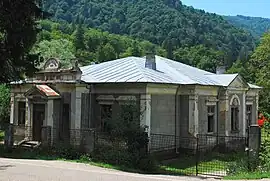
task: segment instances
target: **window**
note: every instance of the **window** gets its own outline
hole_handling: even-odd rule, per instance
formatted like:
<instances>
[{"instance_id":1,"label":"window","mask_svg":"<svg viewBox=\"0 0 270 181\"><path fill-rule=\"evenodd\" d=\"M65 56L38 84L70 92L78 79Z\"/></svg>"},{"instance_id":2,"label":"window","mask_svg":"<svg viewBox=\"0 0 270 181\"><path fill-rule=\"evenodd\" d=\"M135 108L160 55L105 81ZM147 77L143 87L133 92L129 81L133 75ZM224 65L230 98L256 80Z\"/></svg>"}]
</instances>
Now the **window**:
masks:
<instances>
[{"instance_id":1,"label":"window","mask_svg":"<svg viewBox=\"0 0 270 181\"><path fill-rule=\"evenodd\" d=\"M215 117L214 119L215 113L215 106L208 106L208 132L214 132L214 123Z\"/></svg>"},{"instance_id":2,"label":"window","mask_svg":"<svg viewBox=\"0 0 270 181\"><path fill-rule=\"evenodd\" d=\"M238 99L234 98L232 103L231 106L231 130L234 131L238 131L239 129L239 106Z\"/></svg>"},{"instance_id":3,"label":"window","mask_svg":"<svg viewBox=\"0 0 270 181\"><path fill-rule=\"evenodd\" d=\"M252 122L252 105L247 105L246 108L246 112L247 126L250 126Z\"/></svg>"},{"instance_id":4,"label":"window","mask_svg":"<svg viewBox=\"0 0 270 181\"><path fill-rule=\"evenodd\" d=\"M25 107L25 102L18 102L18 124L20 125L24 125L25 123L25 115L26 107L25 109L26 105Z\"/></svg>"},{"instance_id":5,"label":"window","mask_svg":"<svg viewBox=\"0 0 270 181\"><path fill-rule=\"evenodd\" d=\"M107 126L107 121L111 120L112 116L112 105L100 105L101 109L101 120L100 127L101 131L105 131Z\"/></svg>"}]
</instances>

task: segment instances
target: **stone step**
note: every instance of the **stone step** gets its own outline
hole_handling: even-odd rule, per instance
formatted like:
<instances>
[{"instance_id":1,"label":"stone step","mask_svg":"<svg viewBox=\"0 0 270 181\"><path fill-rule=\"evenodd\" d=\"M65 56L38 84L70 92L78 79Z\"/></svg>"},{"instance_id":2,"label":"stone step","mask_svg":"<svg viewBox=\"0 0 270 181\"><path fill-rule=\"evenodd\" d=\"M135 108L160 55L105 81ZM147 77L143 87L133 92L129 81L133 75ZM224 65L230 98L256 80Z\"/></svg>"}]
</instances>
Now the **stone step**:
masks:
<instances>
[{"instance_id":1,"label":"stone step","mask_svg":"<svg viewBox=\"0 0 270 181\"><path fill-rule=\"evenodd\" d=\"M35 141L26 141L21 144L20 145L21 147L30 148L36 148L40 146L41 144L41 142Z\"/></svg>"}]
</instances>

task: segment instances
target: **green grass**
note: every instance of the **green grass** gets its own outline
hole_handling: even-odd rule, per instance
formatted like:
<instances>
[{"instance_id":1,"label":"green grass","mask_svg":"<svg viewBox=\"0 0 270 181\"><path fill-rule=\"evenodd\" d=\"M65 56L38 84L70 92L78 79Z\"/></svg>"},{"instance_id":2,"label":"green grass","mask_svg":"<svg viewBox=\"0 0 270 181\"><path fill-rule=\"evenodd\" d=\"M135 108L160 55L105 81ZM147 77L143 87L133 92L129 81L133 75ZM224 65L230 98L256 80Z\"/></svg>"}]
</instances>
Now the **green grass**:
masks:
<instances>
[{"instance_id":1,"label":"green grass","mask_svg":"<svg viewBox=\"0 0 270 181\"><path fill-rule=\"evenodd\" d=\"M225 154L213 154L204 156L204 160L199 163L198 168L198 173L201 174L214 172L225 173L227 165L234 162L238 159L243 158L244 154L240 154L229 154L231 155ZM178 158L165 163L160 166L163 170L169 171L173 173L183 174L188 175L192 175L196 174L196 161L194 156L184 156L179 158Z\"/></svg>"},{"instance_id":2,"label":"green grass","mask_svg":"<svg viewBox=\"0 0 270 181\"><path fill-rule=\"evenodd\" d=\"M193 175L196 174L196 162L194 158L190 157L185 157L187 158L179 158L166 163L164 165L160 166L162 170L168 171L174 173L189 175ZM225 162L221 160L213 159L214 160L210 160L202 162L198 165L198 172L202 174L205 172L225 171L227 162Z\"/></svg>"},{"instance_id":3,"label":"green grass","mask_svg":"<svg viewBox=\"0 0 270 181\"><path fill-rule=\"evenodd\" d=\"M242 173L234 175L229 176L225 176L224 179L225 180L242 180L244 179L249 180L254 179L252 180L257 179L270 178L270 172L252 172L250 173Z\"/></svg>"}]
</instances>

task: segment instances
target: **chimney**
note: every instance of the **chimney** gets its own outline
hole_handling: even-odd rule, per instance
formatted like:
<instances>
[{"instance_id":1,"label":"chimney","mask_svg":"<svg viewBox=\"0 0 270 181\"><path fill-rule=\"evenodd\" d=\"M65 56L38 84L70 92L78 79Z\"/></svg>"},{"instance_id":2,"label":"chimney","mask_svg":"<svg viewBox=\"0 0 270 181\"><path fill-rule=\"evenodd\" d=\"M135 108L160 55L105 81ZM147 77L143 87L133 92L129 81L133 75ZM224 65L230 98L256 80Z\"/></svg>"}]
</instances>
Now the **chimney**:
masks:
<instances>
[{"instance_id":1,"label":"chimney","mask_svg":"<svg viewBox=\"0 0 270 181\"><path fill-rule=\"evenodd\" d=\"M217 66L216 69L216 74L224 74L226 71L226 67L224 66Z\"/></svg>"},{"instance_id":2,"label":"chimney","mask_svg":"<svg viewBox=\"0 0 270 181\"><path fill-rule=\"evenodd\" d=\"M145 68L153 69L151 70L156 70L156 64L155 55L153 54L148 54L146 55Z\"/></svg>"}]
</instances>

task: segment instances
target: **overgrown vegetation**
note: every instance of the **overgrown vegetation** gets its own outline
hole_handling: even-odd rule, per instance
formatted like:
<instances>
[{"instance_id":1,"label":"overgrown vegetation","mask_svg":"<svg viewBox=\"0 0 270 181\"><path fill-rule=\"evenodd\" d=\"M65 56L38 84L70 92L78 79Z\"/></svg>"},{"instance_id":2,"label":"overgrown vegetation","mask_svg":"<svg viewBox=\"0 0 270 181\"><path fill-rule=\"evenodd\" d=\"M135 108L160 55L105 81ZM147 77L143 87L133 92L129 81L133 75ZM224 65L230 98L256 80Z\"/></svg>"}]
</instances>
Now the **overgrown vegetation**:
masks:
<instances>
[{"instance_id":1,"label":"overgrown vegetation","mask_svg":"<svg viewBox=\"0 0 270 181\"><path fill-rule=\"evenodd\" d=\"M4 125L4 124L9 122L9 116L10 100L10 91L8 86L4 84L0 84L0 131Z\"/></svg>"},{"instance_id":2,"label":"overgrown vegetation","mask_svg":"<svg viewBox=\"0 0 270 181\"><path fill-rule=\"evenodd\" d=\"M120 110L120 114L116 117L109 117L105 123L105 130L106 134L103 138L98 136L98 142L95 146L96 148L93 153L93 157L94 161L120 165L145 171L153 171L157 169L157 166L154 159L150 155L148 152L148 135L144 128L140 124L140 112L134 101L134 104L131 100L130 103L121 106Z\"/></svg>"},{"instance_id":3,"label":"overgrown vegetation","mask_svg":"<svg viewBox=\"0 0 270 181\"><path fill-rule=\"evenodd\" d=\"M228 170L228 178L235 178L235 179L243 177L242 179L245 178L263 178L265 177L270 178L270 128L270 124L269 122L265 122L263 127L261 130L261 141L259 153L253 150L250 151L248 156L244 157L229 165Z\"/></svg>"}]
</instances>

